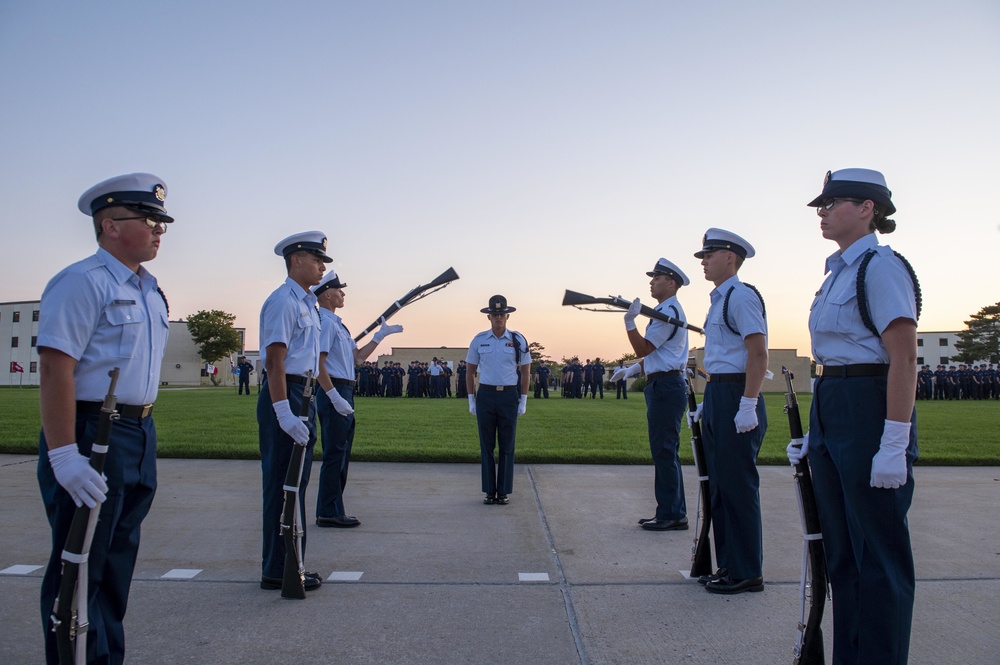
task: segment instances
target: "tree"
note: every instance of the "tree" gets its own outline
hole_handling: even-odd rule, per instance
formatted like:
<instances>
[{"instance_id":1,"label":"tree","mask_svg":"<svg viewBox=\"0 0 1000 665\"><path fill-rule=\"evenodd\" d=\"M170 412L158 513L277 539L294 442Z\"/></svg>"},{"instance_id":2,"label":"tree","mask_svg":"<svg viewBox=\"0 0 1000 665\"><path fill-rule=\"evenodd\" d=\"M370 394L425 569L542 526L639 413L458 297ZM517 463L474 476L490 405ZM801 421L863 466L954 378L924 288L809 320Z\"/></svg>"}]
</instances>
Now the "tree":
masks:
<instances>
[{"instance_id":1,"label":"tree","mask_svg":"<svg viewBox=\"0 0 1000 665\"><path fill-rule=\"evenodd\" d=\"M959 355L955 358L958 362L971 363L985 360L993 363L1000 362L1000 302L993 305L982 308L978 313L971 315L971 319L964 322L968 329L958 333L959 339L955 345Z\"/></svg>"},{"instance_id":2,"label":"tree","mask_svg":"<svg viewBox=\"0 0 1000 665\"><path fill-rule=\"evenodd\" d=\"M537 342L530 342L528 345L528 349L532 360L532 364L536 364L543 359L547 362L549 362L549 356L543 353L545 347Z\"/></svg>"},{"instance_id":3,"label":"tree","mask_svg":"<svg viewBox=\"0 0 1000 665\"><path fill-rule=\"evenodd\" d=\"M199 355L207 363L212 363L236 351L240 351L241 345L239 333L234 327L235 315L220 310L200 311L188 317L187 327L192 336L193 341L199 346Z\"/></svg>"}]
</instances>

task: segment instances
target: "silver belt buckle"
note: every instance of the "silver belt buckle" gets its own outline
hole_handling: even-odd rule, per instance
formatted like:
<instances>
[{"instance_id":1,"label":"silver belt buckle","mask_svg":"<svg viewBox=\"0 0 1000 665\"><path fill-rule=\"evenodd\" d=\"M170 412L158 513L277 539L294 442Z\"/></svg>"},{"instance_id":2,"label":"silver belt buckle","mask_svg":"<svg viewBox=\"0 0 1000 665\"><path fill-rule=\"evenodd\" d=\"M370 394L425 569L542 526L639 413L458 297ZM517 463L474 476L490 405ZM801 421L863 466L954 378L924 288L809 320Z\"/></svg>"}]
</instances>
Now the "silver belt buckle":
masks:
<instances>
[{"instance_id":1,"label":"silver belt buckle","mask_svg":"<svg viewBox=\"0 0 1000 665\"><path fill-rule=\"evenodd\" d=\"M817 364L815 370L815 377L819 377L823 376L824 365L820 364Z\"/></svg>"},{"instance_id":2,"label":"silver belt buckle","mask_svg":"<svg viewBox=\"0 0 1000 665\"><path fill-rule=\"evenodd\" d=\"M503 391L505 387L506 386L499 385L495 386L495 387L497 391Z\"/></svg>"},{"instance_id":3,"label":"silver belt buckle","mask_svg":"<svg viewBox=\"0 0 1000 665\"><path fill-rule=\"evenodd\" d=\"M153 408L153 404L147 404L143 406L140 418L145 418L149 416Z\"/></svg>"}]
</instances>

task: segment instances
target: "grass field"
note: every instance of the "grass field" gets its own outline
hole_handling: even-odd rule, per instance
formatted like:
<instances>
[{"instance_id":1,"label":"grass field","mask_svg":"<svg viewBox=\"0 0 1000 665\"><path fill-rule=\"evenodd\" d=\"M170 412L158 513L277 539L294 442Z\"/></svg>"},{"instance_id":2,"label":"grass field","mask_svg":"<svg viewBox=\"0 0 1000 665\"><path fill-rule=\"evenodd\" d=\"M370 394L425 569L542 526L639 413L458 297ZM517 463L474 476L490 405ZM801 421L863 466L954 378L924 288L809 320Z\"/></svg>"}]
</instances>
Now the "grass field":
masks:
<instances>
[{"instance_id":1,"label":"grass field","mask_svg":"<svg viewBox=\"0 0 1000 665\"><path fill-rule=\"evenodd\" d=\"M601 399L565 400L555 396L548 400L529 399L527 414L518 422L517 459L522 463L650 464L643 397L633 392L628 400ZM352 455L355 461L476 462L480 459L475 417L469 414L466 399L405 399L357 398L356 403L357 430ZM232 388L162 389L156 404L159 457L258 459L256 396L237 396ZM1000 401L917 402L921 465L1000 465ZM0 389L4 427L0 428L0 453L36 454L39 423L37 389ZM788 464L783 451L789 439L783 393L766 394L769 426L759 458L759 464ZM682 430L681 456L685 463L692 463L687 429ZM806 394L798 395L803 418L807 417L811 396Z\"/></svg>"}]
</instances>

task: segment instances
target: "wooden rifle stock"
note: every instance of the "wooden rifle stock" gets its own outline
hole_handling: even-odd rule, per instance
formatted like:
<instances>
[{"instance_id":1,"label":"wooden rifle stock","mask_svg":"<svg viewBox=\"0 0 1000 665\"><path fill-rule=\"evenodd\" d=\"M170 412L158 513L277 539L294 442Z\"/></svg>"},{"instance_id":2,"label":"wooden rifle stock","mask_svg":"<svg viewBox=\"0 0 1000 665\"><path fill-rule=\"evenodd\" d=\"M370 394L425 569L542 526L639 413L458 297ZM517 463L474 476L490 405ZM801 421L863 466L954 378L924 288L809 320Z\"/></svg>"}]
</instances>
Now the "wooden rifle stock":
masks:
<instances>
[{"instance_id":1,"label":"wooden rifle stock","mask_svg":"<svg viewBox=\"0 0 1000 665\"><path fill-rule=\"evenodd\" d=\"M424 297L460 278L454 269L450 267L427 285L417 286L395 302L378 318L364 330L354 338L355 343L361 340L364 336L381 325L383 319L386 321L399 310L414 301Z\"/></svg>"},{"instance_id":2,"label":"wooden rifle stock","mask_svg":"<svg viewBox=\"0 0 1000 665\"><path fill-rule=\"evenodd\" d=\"M799 634L793 652L793 665L823 665L825 661L822 630L822 622L827 591L828 576L819 518L808 459L804 457L793 467L803 532L805 555L800 587L800 620L798 624ZM792 439L803 439L803 433L799 409L792 381L794 377L790 370L782 368L787 384L785 411L787 415Z\"/></svg>"},{"instance_id":3,"label":"wooden rifle stock","mask_svg":"<svg viewBox=\"0 0 1000 665\"><path fill-rule=\"evenodd\" d=\"M620 297L612 296L605 298L599 298L566 289L561 305L578 307L585 305L601 304L625 310L629 309L631 302ZM704 334L703 329L665 314L642 304L640 312L643 316L699 333ZM592 310L596 311L613 311L611 310Z\"/></svg>"},{"instance_id":4,"label":"wooden rifle stock","mask_svg":"<svg viewBox=\"0 0 1000 665\"><path fill-rule=\"evenodd\" d=\"M59 590L51 618L56 638L58 656L60 665L83 665L86 661L86 649L89 620L88 610L89 576L88 557L100 510L100 503L93 508L81 506L75 510L62 553L62 570ZM116 367L109 372L110 383L108 392L102 404L95 441L92 445L89 460L90 465L99 475L103 473L113 421L117 419L115 391L120 369Z\"/></svg>"},{"instance_id":5,"label":"wooden rifle stock","mask_svg":"<svg viewBox=\"0 0 1000 665\"><path fill-rule=\"evenodd\" d=\"M301 546L303 533L303 526L299 495L307 445L293 442L293 448L284 484L284 501L280 526L285 546L285 554L281 593L282 598L305 599L305 572ZM299 417L304 424L308 422L313 388L312 371L308 371L300 407Z\"/></svg>"},{"instance_id":6,"label":"wooden rifle stock","mask_svg":"<svg viewBox=\"0 0 1000 665\"><path fill-rule=\"evenodd\" d=\"M691 423L691 442L694 459L699 478L698 509L696 513L696 535L692 549L692 563L690 577L696 577L712 574L713 570L710 538L712 517L711 506L711 494L700 424L699 420ZM689 367L685 372L687 387L688 410L693 414L697 408L693 378L693 370Z\"/></svg>"}]
</instances>

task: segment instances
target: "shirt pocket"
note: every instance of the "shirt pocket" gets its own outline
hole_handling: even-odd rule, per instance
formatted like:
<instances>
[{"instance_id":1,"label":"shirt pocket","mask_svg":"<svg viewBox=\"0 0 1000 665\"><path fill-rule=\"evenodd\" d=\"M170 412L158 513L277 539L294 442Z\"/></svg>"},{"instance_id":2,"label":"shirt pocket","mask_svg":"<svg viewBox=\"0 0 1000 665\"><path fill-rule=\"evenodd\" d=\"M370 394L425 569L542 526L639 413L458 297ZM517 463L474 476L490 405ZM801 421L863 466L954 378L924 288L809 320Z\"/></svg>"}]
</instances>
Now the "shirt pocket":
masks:
<instances>
[{"instance_id":1,"label":"shirt pocket","mask_svg":"<svg viewBox=\"0 0 1000 665\"><path fill-rule=\"evenodd\" d=\"M817 323L817 330L845 334L857 334L865 329L860 316L857 295L855 289L837 290L830 294L823 303L818 303L814 306L819 308Z\"/></svg>"},{"instance_id":2,"label":"shirt pocket","mask_svg":"<svg viewBox=\"0 0 1000 665\"><path fill-rule=\"evenodd\" d=\"M109 350L112 354L117 353L117 358L131 358L136 355L146 319L145 311L138 307L109 306L105 310L105 317L110 327L109 342Z\"/></svg>"}]
</instances>

